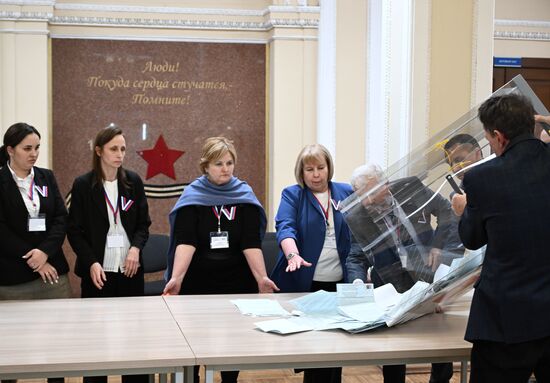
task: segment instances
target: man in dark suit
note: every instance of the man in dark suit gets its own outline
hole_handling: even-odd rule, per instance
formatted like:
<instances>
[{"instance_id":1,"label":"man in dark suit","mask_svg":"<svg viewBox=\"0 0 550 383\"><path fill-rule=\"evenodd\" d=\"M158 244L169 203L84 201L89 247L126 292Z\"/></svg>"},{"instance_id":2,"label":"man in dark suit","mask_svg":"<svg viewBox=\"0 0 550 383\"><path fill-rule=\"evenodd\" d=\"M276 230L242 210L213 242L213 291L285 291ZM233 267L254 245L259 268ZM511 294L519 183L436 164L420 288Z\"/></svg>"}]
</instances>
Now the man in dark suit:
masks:
<instances>
[{"instance_id":1,"label":"man in dark suit","mask_svg":"<svg viewBox=\"0 0 550 383\"><path fill-rule=\"evenodd\" d=\"M521 96L512 94L490 98L479 109L479 117L485 129L485 135L497 157L472 169L465 174L463 182L467 203L459 225L460 236L466 248L477 249L487 244L486 253L480 278L476 284L465 339L473 343L471 358L471 382L526 382L533 371L540 382L550 382L550 261L548 228L550 220L550 148L534 136L534 111L529 101Z\"/></svg>"}]
</instances>

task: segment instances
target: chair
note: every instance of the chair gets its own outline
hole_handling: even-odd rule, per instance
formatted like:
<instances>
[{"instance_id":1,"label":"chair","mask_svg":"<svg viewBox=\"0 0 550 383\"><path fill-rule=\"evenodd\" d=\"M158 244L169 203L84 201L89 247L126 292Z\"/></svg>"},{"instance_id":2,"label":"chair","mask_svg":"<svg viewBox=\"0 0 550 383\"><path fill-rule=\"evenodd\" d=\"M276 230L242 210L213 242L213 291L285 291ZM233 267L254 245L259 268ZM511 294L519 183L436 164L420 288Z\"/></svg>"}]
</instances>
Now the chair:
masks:
<instances>
[{"instance_id":1,"label":"chair","mask_svg":"<svg viewBox=\"0 0 550 383\"><path fill-rule=\"evenodd\" d=\"M267 273L268 277L270 275L276 263L279 252L279 246L277 242L276 233L274 232L266 232L264 238L262 242L262 250Z\"/></svg>"},{"instance_id":2,"label":"chair","mask_svg":"<svg viewBox=\"0 0 550 383\"><path fill-rule=\"evenodd\" d=\"M145 274L152 273L157 273L166 269L166 256L169 244L169 236L162 234L151 234L146 244L141 253L143 261L143 269ZM145 281L144 296L161 295L164 289L165 283L164 279L154 278L156 279L151 280L151 276L146 276Z\"/></svg>"}]
</instances>

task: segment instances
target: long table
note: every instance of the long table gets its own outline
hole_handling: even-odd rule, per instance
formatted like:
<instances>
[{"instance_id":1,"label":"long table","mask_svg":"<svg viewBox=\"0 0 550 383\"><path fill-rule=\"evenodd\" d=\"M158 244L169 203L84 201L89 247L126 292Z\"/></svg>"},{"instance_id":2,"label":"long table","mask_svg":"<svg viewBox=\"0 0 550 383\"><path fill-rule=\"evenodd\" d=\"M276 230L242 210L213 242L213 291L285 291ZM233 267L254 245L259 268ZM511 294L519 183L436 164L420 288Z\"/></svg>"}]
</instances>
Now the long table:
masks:
<instances>
[{"instance_id":1,"label":"long table","mask_svg":"<svg viewBox=\"0 0 550 383\"><path fill-rule=\"evenodd\" d=\"M207 296L167 296L165 301L186 338L196 357L196 363L206 367L206 383L212 383L214 371L227 370L323 367L377 364L393 364L462 361L461 381L466 382L466 367L472 345L463 340L469 305L466 300L447 308L445 314L434 314L394 327L357 334L349 334L342 331L312 331L284 336L262 332L254 328L254 322L269 319L243 316L229 299L250 299L251 295L211 295ZM291 308L288 301L300 295L294 294L274 294L262 297L276 299L287 309Z\"/></svg>"},{"instance_id":2,"label":"long table","mask_svg":"<svg viewBox=\"0 0 550 383\"><path fill-rule=\"evenodd\" d=\"M170 373L183 372L185 367L196 364L195 356L174 319L162 297L133 297L129 298L37 300L0 302L0 379L33 378L64 376Z\"/></svg>"},{"instance_id":3,"label":"long table","mask_svg":"<svg viewBox=\"0 0 550 383\"><path fill-rule=\"evenodd\" d=\"M445 314L430 315L390 329L382 329L353 335L340 331L312 331L286 336L264 333L254 328L254 322L268 319L243 316L229 300L257 298L257 295L211 295L207 296L184 296L12 301L0 302L0 379L157 373L185 373L185 381L191 381L193 371L192 366L198 364L206 366L206 382L212 383L214 371L225 370L323 367L378 364L393 364L456 361L463 362L462 381L466 378L465 364L469 358L471 345L463 340L469 306L463 303L448 309ZM290 309L288 301L300 294L274 294L260 296L278 300L285 308Z\"/></svg>"}]
</instances>

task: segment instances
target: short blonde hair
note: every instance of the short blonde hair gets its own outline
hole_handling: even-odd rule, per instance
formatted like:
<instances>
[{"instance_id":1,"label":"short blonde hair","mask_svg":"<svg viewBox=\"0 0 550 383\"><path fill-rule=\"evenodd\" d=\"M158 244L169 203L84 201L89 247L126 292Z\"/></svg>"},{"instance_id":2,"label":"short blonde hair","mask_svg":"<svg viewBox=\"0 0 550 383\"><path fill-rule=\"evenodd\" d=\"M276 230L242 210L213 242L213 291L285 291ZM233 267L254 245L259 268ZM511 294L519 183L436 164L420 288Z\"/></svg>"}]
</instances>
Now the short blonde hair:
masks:
<instances>
[{"instance_id":1,"label":"short blonde hair","mask_svg":"<svg viewBox=\"0 0 550 383\"><path fill-rule=\"evenodd\" d=\"M325 159L328 169L328 181L331 181L334 173L334 169L332 157L330 153L327 148L320 144L311 144L305 146L300 152L297 158L295 166L295 177L298 184L303 188L304 186L304 182L303 171L305 163L317 162L321 162Z\"/></svg>"},{"instance_id":2,"label":"short blonde hair","mask_svg":"<svg viewBox=\"0 0 550 383\"><path fill-rule=\"evenodd\" d=\"M201 157L199 166L202 173L206 175L206 169L209 163L217 160L224 156L226 153L230 153L232 157L235 165L237 161L237 156L233 141L228 139L224 137L211 137L206 139L202 149Z\"/></svg>"}]
</instances>

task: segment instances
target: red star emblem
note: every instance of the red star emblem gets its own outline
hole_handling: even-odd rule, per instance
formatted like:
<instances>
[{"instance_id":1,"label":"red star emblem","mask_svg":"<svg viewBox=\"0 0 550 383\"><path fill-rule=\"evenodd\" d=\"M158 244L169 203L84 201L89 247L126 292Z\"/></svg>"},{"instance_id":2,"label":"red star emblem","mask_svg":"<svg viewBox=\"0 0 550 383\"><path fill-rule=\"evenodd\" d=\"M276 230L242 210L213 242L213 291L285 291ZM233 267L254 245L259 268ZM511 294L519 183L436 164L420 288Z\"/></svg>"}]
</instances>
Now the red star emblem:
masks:
<instances>
[{"instance_id":1,"label":"red star emblem","mask_svg":"<svg viewBox=\"0 0 550 383\"><path fill-rule=\"evenodd\" d=\"M157 140L155 146L151 149L142 150L137 152L148 164L146 179L149 179L161 173L175 180L174 162L185 153L184 151L176 150L168 148L162 135L162 133Z\"/></svg>"}]
</instances>

